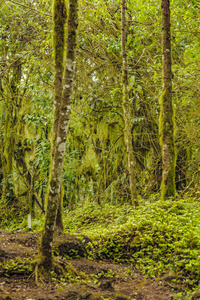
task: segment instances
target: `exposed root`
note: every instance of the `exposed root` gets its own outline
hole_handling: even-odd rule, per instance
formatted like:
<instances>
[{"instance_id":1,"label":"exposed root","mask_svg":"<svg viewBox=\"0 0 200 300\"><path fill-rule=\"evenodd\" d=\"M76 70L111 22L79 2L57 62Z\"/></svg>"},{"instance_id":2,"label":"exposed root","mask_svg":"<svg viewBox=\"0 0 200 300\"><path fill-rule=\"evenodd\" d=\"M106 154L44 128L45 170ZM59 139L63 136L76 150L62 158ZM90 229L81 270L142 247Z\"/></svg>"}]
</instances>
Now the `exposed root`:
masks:
<instances>
[{"instance_id":1,"label":"exposed root","mask_svg":"<svg viewBox=\"0 0 200 300\"><path fill-rule=\"evenodd\" d=\"M58 258L52 260L51 264L47 264L45 257L46 256L40 255L38 256L37 256L33 263L35 267L35 269L31 277L34 273L35 277L35 283L38 283L38 279L39 277L40 276L49 280L51 280L53 274L57 279L61 278L65 278L67 280L74 280L78 277L82 277L80 275L73 267L66 263L60 262Z\"/></svg>"},{"instance_id":2,"label":"exposed root","mask_svg":"<svg viewBox=\"0 0 200 300\"><path fill-rule=\"evenodd\" d=\"M37 256L33 263L35 266L34 275L35 273L35 283L38 283L38 267L40 266L44 266L45 260L45 256L41 255Z\"/></svg>"}]
</instances>

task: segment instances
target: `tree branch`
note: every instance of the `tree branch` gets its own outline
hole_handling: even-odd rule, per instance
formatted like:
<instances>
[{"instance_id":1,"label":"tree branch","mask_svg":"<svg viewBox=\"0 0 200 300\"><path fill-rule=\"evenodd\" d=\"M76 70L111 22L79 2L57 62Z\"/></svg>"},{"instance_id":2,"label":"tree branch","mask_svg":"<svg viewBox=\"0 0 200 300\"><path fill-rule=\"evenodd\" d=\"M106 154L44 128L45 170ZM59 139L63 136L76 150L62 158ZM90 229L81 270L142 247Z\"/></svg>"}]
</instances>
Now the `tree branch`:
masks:
<instances>
[{"instance_id":1,"label":"tree branch","mask_svg":"<svg viewBox=\"0 0 200 300\"><path fill-rule=\"evenodd\" d=\"M19 6L21 6L28 9L32 10L36 12L38 12L45 15L49 17L52 17L52 15L47 13L43 13L43 12L34 8L28 6L24 4L11 0L6 0L8 1Z\"/></svg>"}]
</instances>

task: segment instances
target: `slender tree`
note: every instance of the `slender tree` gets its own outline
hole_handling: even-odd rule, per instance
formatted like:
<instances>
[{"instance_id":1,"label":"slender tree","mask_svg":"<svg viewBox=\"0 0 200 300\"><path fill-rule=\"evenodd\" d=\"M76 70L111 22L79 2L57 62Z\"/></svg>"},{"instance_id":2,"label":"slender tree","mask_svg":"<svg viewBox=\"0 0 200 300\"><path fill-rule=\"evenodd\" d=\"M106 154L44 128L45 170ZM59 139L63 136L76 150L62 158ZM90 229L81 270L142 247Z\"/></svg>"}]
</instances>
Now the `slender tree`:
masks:
<instances>
[{"instance_id":1,"label":"slender tree","mask_svg":"<svg viewBox=\"0 0 200 300\"><path fill-rule=\"evenodd\" d=\"M12 76L11 74L9 79L7 76L6 84L4 84L4 90L1 91L1 97L5 103L5 114L4 137L3 148L1 160L2 160L2 168L4 179L3 186L2 199L6 199L8 194L10 199L13 203L17 201L17 199L13 182L14 182L13 174L15 159L15 155L18 136L16 134L17 130L19 130L20 124L19 126L20 111L22 104L22 98L20 94L19 89L20 84L22 75L22 63L19 61L13 64Z\"/></svg>"},{"instance_id":2,"label":"slender tree","mask_svg":"<svg viewBox=\"0 0 200 300\"><path fill-rule=\"evenodd\" d=\"M58 128L60 112L60 108L62 96L63 88L63 79L64 65L65 43L65 26L67 14L66 9L66 5L65 0L61 0L59 1L54 1L53 6L53 22L54 26L53 35L53 43L54 49L55 65L54 88L54 118L53 131L52 154L52 161L54 160L56 153L56 143L58 132ZM63 230L62 215L62 193L60 193L58 200L58 208L56 220L56 225L58 233L61 234Z\"/></svg>"},{"instance_id":3,"label":"slender tree","mask_svg":"<svg viewBox=\"0 0 200 300\"><path fill-rule=\"evenodd\" d=\"M171 45L170 22L170 0L161 0L162 20L162 63L163 89L160 100L161 107L160 114L160 121L159 125L160 133L160 139L162 155L162 172L161 195L162 200L175 196L175 166L176 162L175 153L175 142L174 138L175 132L175 128L174 113L172 101L172 77L171 64L172 66L171 57Z\"/></svg>"},{"instance_id":4,"label":"slender tree","mask_svg":"<svg viewBox=\"0 0 200 300\"><path fill-rule=\"evenodd\" d=\"M57 81L55 76L54 85L55 89L54 102L55 107L54 120L54 133L52 152L52 162L49 183L48 201L46 215L44 230L42 236L40 250L43 257L43 263L47 266L52 266L52 245L58 207L61 191L61 184L64 158L66 147L66 139L68 131L69 116L71 109L71 102L73 87L73 81L75 69L76 30L78 23L78 0L70 0L69 3L68 30L67 47L66 51L65 68L64 77L62 72L63 56L64 28L66 13L65 0L54 0L54 44L55 58L59 58L61 54L59 66L55 73L61 78ZM62 89L62 94L57 95L56 91L60 93L58 86ZM60 79L62 82L62 75L63 77L63 85L60 84Z\"/></svg>"},{"instance_id":5,"label":"slender tree","mask_svg":"<svg viewBox=\"0 0 200 300\"><path fill-rule=\"evenodd\" d=\"M125 129L124 131L126 148L127 152L128 166L130 180L131 200L133 205L136 206L138 205L137 194L136 186L135 169L135 159L134 152L132 144L131 123L131 111L129 99L128 94L128 69L127 65L126 44L126 18L125 14L126 8L126 0L122 0L122 7L121 11L122 21L121 34L122 56L122 71L123 93L123 99L122 103L123 107L125 124Z\"/></svg>"}]
</instances>

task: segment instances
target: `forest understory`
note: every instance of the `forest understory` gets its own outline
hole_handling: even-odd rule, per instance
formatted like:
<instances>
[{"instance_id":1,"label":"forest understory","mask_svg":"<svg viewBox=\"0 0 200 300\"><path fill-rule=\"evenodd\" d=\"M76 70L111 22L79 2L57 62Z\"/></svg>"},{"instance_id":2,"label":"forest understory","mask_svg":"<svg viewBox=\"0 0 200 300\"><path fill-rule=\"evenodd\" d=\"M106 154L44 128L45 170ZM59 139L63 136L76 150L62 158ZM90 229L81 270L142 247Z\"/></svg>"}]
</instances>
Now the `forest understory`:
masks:
<instances>
[{"instance_id":1,"label":"forest understory","mask_svg":"<svg viewBox=\"0 0 200 300\"><path fill-rule=\"evenodd\" d=\"M185 195L185 198L170 199L166 201L162 201L155 197L151 199L140 201L140 205L136 210L130 205L117 205L105 204L101 206L91 201L80 204L73 210L65 208L63 217L64 225L64 235L58 236L56 232L53 243L53 252L55 264L53 269L47 270L40 267L36 273L35 262L39 254L41 232L44 224L44 216L32 220L32 232L28 232L27 216L21 221L14 219L0 231L0 299L22 299L31 300L54 299L123 300L128 299L143 300L167 300L171 299L182 300L191 300L200 298L199 274L200 266L199 221L200 215L198 190L195 194Z\"/></svg>"},{"instance_id":2,"label":"forest understory","mask_svg":"<svg viewBox=\"0 0 200 300\"><path fill-rule=\"evenodd\" d=\"M200 60L200 40L199 25L200 0L153 0L147 1L103 0L20 0L0 0L0 253L0 300L49 300L53 299L90 300L189 300L200 299L200 98L199 80Z\"/></svg>"},{"instance_id":3,"label":"forest understory","mask_svg":"<svg viewBox=\"0 0 200 300\"><path fill-rule=\"evenodd\" d=\"M178 291L184 291L184 287L178 286L173 283L173 277L167 276L158 277L153 279L146 279L133 269L131 273L129 269L130 265L127 263L116 264L110 260L92 261L84 257L66 259L62 256L59 256L59 263L73 267L75 276L72 276L67 279L60 279L56 278L56 274L51 273L51 278L47 279L40 275L37 284L35 281L33 266L30 260L37 254L39 243L39 234L20 231L12 231L0 230L0 236L1 244L0 248L1 260L2 265L0 269L0 299L15 300L15 299L22 300L22 299L31 300L69 299L73 300L83 299L94 300L109 299L124 300L128 299L143 300L156 300L174 299L173 296ZM59 240L65 245L72 242L73 235L69 243L69 236L65 235ZM75 242L76 238L74 237L75 247L79 250L80 244Z\"/></svg>"}]
</instances>

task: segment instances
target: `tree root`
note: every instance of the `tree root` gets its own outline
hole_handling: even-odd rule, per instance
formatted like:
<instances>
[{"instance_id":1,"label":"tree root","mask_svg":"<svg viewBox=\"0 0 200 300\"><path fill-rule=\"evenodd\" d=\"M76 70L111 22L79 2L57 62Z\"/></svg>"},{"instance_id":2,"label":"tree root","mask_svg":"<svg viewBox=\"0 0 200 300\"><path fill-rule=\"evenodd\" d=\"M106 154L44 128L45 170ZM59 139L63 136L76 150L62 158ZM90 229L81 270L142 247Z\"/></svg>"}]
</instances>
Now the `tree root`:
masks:
<instances>
[{"instance_id":1,"label":"tree root","mask_svg":"<svg viewBox=\"0 0 200 300\"><path fill-rule=\"evenodd\" d=\"M33 263L35 267L33 274L35 278L35 282L37 285L39 277L39 276L45 278L49 280L51 280L52 276L52 273L55 278L59 280L59 278L64 278L67 280L74 280L78 277L82 277L74 268L67 263L66 263L59 261L59 258L54 258L51 264L47 264L45 257L46 256L40 255L38 255L34 261Z\"/></svg>"},{"instance_id":2,"label":"tree root","mask_svg":"<svg viewBox=\"0 0 200 300\"><path fill-rule=\"evenodd\" d=\"M40 255L34 260L33 264L35 265L34 275L35 273L35 282L37 285L38 281L38 267L40 266L44 266L45 260L45 256L41 255Z\"/></svg>"}]
</instances>

